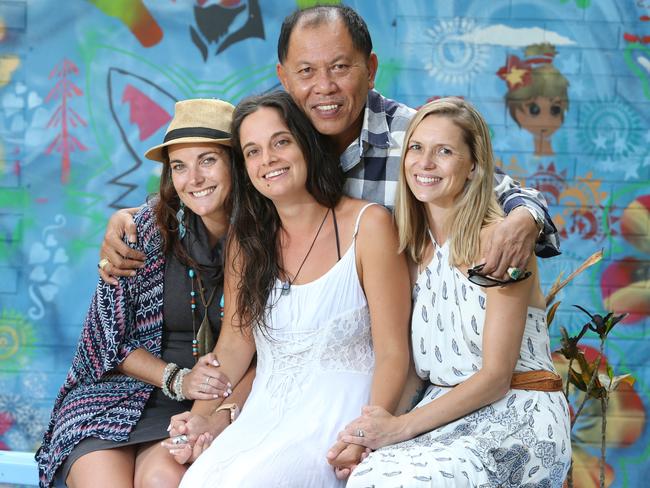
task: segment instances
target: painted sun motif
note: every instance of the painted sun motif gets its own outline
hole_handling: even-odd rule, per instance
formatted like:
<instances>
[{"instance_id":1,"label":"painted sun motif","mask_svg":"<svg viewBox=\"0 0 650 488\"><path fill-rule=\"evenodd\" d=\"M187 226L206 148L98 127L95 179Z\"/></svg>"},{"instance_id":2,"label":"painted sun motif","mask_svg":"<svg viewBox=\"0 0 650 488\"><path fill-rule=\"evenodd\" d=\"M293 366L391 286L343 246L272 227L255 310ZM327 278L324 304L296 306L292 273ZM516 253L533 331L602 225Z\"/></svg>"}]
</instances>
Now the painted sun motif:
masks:
<instances>
[{"instance_id":1,"label":"painted sun motif","mask_svg":"<svg viewBox=\"0 0 650 488\"><path fill-rule=\"evenodd\" d=\"M427 30L427 34L433 41L434 48L431 62L427 63L425 67L431 76L437 80L449 84L458 85L468 82L486 67L489 53L487 46L460 40L458 37L470 32L476 28L476 22L462 17L442 21L432 28Z\"/></svg>"},{"instance_id":2,"label":"painted sun motif","mask_svg":"<svg viewBox=\"0 0 650 488\"><path fill-rule=\"evenodd\" d=\"M597 156L625 157L636 153L640 146L641 137L637 129L642 126L639 116L629 104L620 98L616 97L611 99L583 104L581 115L582 120L581 125L583 129L579 133L580 142L584 151Z\"/></svg>"},{"instance_id":3,"label":"painted sun motif","mask_svg":"<svg viewBox=\"0 0 650 488\"><path fill-rule=\"evenodd\" d=\"M33 325L29 322L19 313L13 310L3 309L0 315L0 364L4 372L13 371L19 371L28 364L32 353L31 346L35 343L35 338Z\"/></svg>"}]
</instances>

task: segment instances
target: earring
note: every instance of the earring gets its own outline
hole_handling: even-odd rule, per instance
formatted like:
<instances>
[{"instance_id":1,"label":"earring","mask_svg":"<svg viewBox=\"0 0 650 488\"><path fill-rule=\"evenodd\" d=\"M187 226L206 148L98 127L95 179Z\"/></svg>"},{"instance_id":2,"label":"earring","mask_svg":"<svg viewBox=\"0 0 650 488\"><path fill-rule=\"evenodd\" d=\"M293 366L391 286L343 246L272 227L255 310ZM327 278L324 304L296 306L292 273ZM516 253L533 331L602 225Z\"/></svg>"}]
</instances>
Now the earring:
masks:
<instances>
[{"instance_id":1,"label":"earring","mask_svg":"<svg viewBox=\"0 0 650 488\"><path fill-rule=\"evenodd\" d=\"M183 239L186 233L186 228L184 222L184 214L185 206L183 202L181 201L179 210L176 214L176 218L178 222L178 227L179 239Z\"/></svg>"}]
</instances>

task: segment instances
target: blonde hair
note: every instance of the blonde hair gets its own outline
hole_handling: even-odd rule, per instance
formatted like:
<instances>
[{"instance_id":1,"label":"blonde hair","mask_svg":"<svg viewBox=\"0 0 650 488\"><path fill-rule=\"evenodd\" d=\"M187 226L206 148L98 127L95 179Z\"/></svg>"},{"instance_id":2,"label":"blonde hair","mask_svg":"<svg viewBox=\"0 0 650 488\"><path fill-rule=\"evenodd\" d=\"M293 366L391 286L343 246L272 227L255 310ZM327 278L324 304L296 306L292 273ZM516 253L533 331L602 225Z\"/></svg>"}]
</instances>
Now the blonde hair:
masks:
<instances>
[{"instance_id":1,"label":"blonde hair","mask_svg":"<svg viewBox=\"0 0 650 488\"><path fill-rule=\"evenodd\" d=\"M469 148L472 161L475 165L474 176L466 184L461 194L457 198L445 226L450 242L450 265L471 265L478 256L480 249L480 232L482 227L501 220L503 213L494 195L494 161L489 130L483 118L471 104L460 98L450 97L433 101L420 108L411 121L405 135L402 152L395 208L395 217L398 229L400 252L407 251L412 260L418 264L422 262L424 252L430 240L428 234L428 223L425 205L416 199L408 186L405 175L404 161L413 132L426 117L432 115L445 116L462 130L465 142Z\"/></svg>"}]
</instances>

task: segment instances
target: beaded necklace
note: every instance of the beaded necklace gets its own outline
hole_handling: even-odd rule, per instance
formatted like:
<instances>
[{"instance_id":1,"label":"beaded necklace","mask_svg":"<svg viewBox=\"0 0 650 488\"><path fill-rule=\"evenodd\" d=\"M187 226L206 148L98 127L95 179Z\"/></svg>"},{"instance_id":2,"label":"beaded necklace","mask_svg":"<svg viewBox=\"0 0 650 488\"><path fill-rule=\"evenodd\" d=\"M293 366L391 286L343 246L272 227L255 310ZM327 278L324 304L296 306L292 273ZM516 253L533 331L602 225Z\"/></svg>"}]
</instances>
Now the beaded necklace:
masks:
<instances>
[{"instance_id":1,"label":"beaded necklace","mask_svg":"<svg viewBox=\"0 0 650 488\"><path fill-rule=\"evenodd\" d=\"M191 306L193 335L192 346L192 354L195 359L211 351L214 345L214 338L208 314L208 309L214 298L217 286L214 287L207 300L205 299L203 283L198 273L189 267L188 273L191 283L190 302ZM204 308L204 315L198 330L196 328L196 301L197 291L195 291L195 277L198 287L198 295Z\"/></svg>"}]
</instances>

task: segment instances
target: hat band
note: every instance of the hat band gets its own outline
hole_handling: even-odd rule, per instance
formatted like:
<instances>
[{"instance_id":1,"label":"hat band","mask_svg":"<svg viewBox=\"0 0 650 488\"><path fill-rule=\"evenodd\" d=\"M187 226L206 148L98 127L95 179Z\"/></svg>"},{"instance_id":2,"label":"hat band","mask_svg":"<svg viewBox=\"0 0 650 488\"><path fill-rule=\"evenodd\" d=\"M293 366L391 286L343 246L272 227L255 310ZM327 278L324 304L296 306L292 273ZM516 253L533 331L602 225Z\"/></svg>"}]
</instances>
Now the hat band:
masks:
<instances>
[{"instance_id":1,"label":"hat band","mask_svg":"<svg viewBox=\"0 0 650 488\"><path fill-rule=\"evenodd\" d=\"M164 143L177 139L189 137L203 137L211 139L231 139L231 134L227 132L215 129L200 127L187 127L172 130L167 133L164 138Z\"/></svg>"}]
</instances>

